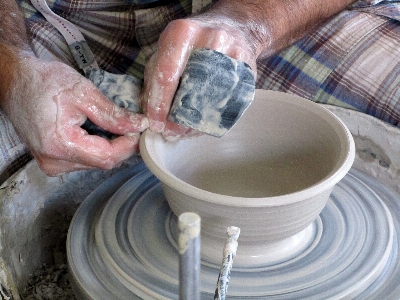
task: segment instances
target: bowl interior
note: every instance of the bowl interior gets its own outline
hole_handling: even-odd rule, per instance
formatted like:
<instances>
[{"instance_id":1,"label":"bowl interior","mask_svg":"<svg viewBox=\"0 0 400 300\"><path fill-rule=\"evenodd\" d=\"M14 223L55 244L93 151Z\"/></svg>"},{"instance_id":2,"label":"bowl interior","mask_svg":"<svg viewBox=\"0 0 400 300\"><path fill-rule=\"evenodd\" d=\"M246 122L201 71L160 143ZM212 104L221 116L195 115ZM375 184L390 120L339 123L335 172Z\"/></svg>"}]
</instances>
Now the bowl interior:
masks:
<instances>
[{"instance_id":1,"label":"bowl interior","mask_svg":"<svg viewBox=\"0 0 400 300\"><path fill-rule=\"evenodd\" d=\"M167 142L159 135L147 131L141 146L142 156L151 171L163 181L168 177L168 184L192 187L222 195L251 198L271 197L294 193L314 186L333 176L343 165L348 158L351 147L351 137L347 129L341 121L326 109L310 101L291 95L268 91L257 91L255 100L234 127L221 138L204 135L199 137L172 142Z\"/></svg>"}]
</instances>

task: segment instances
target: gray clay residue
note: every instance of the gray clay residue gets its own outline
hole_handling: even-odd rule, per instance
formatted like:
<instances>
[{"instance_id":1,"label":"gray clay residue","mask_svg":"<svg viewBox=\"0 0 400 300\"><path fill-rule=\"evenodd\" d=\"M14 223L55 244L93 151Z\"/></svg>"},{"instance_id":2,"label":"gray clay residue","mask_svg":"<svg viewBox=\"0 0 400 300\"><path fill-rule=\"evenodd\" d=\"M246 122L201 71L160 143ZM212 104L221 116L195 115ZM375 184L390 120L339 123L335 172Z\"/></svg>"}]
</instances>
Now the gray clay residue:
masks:
<instances>
[{"instance_id":1,"label":"gray clay residue","mask_svg":"<svg viewBox=\"0 0 400 300\"><path fill-rule=\"evenodd\" d=\"M114 174L130 165L129 161L116 169L108 171L95 170L74 172L58 177L47 177L40 170L35 161L31 161L21 172L17 173L0 187L0 240L0 299L11 300L74 300L69 280L70 273L68 272L65 246L69 224L78 206L96 186ZM135 164L137 158L132 157L131 163Z\"/></svg>"},{"instance_id":2,"label":"gray clay residue","mask_svg":"<svg viewBox=\"0 0 400 300\"><path fill-rule=\"evenodd\" d=\"M353 136L356 146L356 151L359 157L365 161L368 162L378 161L379 165L385 168L389 168L391 165L391 160L386 154L382 147L378 145L368 138L359 136Z\"/></svg>"}]
</instances>

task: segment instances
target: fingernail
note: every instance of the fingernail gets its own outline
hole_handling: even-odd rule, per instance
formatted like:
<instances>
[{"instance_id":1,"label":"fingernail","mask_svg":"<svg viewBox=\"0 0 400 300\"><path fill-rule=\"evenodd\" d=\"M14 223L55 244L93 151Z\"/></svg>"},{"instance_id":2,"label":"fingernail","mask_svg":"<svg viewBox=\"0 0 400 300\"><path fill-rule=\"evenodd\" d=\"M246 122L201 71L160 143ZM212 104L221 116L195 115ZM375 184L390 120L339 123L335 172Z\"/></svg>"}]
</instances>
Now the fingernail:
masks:
<instances>
[{"instance_id":1,"label":"fingernail","mask_svg":"<svg viewBox=\"0 0 400 300\"><path fill-rule=\"evenodd\" d=\"M143 131L149 127L149 121L147 117L144 117L141 122L140 132L141 131Z\"/></svg>"},{"instance_id":2,"label":"fingernail","mask_svg":"<svg viewBox=\"0 0 400 300\"><path fill-rule=\"evenodd\" d=\"M172 131L168 130L164 132L163 133L162 135L165 140L169 142L173 142L179 140L181 137L182 136Z\"/></svg>"},{"instance_id":3,"label":"fingernail","mask_svg":"<svg viewBox=\"0 0 400 300\"><path fill-rule=\"evenodd\" d=\"M149 127L149 121L147 117L143 117L139 118L139 116L135 114L135 115L130 116L130 119L131 121L137 129L138 130L142 132L143 131Z\"/></svg>"},{"instance_id":4,"label":"fingernail","mask_svg":"<svg viewBox=\"0 0 400 300\"><path fill-rule=\"evenodd\" d=\"M158 121L150 121L150 129L155 132L159 133L163 132L165 127L165 123Z\"/></svg>"}]
</instances>

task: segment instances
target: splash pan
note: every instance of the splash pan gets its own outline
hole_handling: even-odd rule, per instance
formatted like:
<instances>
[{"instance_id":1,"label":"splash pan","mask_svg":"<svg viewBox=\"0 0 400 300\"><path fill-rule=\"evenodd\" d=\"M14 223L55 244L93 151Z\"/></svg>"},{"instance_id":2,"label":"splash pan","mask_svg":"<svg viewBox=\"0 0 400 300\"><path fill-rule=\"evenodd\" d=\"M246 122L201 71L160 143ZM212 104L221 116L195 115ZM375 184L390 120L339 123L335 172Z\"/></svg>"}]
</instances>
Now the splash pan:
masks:
<instances>
[{"instance_id":1,"label":"splash pan","mask_svg":"<svg viewBox=\"0 0 400 300\"><path fill-rule=\"evenodd\" d=\"M304 231L310 242L285 245L289 247L298 247L296 254L273 264L249 268L233 268L227 296L231 299L264 299L270 297L274 299L339 299L343 298L366 299L400 298L400 289L397 279L400 275L399 246L397 235L400 229L400 196L368 174L353 168L334 188L326 206L319 217ZM176 217L172 214L165 199L159 182L143 164L140 163L115 175L96 189L82 204L76 213L71 224L67 244L68 257L74 289L78 299L179 299L177 235ZM202 260L201 279L202 299L212 299L220 266ZM240 241L237 258L240 254Z\"/></svg>"}]
</instances>

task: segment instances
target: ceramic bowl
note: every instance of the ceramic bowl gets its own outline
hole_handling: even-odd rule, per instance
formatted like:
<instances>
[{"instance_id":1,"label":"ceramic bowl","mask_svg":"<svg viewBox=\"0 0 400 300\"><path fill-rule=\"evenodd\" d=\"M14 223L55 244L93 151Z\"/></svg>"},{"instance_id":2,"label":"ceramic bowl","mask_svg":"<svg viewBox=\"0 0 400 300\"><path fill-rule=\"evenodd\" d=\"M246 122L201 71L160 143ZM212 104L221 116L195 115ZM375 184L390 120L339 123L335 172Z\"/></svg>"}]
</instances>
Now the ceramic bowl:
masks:
<instances>
[{"instance_id":1,"label":"ceramic bowl","mask_svg":"<svg viewBox=\"0 0 400 300\"><path fill-rule=\"evenodd\" d=\"M352 166L355 155L355 146L351 134L342 121L327 109L311 101L292 95L273 91L257 90L254 101L230 131L221 138L204 135L199 137L171 142L164 140L161 135L148 130L142 136L140 146L141 155L146 165L161 182L165 196L174 214L178 216L184 212L196 212L201 216L202 260L216 265L221 262L222 249L227 237L225 231L228 226L240 226L241 232L235 265L239 267L265 266L287 259L305 251L316 239L318 226L313 225L324 207L334 186L343 178Z\"/></svg>"}]
</instances>

